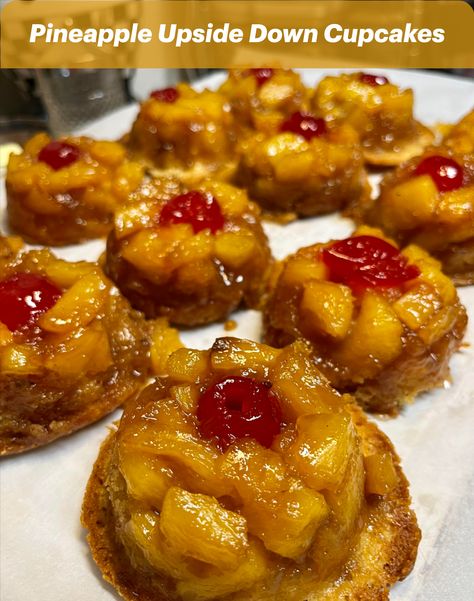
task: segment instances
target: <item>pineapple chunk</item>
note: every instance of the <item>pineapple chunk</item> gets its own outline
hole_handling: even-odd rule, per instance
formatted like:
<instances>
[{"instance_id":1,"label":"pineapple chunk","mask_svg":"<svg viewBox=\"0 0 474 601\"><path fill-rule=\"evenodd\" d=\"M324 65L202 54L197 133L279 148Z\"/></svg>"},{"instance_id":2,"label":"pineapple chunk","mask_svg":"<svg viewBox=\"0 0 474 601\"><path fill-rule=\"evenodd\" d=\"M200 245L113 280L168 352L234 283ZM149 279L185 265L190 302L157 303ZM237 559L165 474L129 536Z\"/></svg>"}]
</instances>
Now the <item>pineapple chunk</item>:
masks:
<instances>
[{"instance_id":1,"label":"pineapple chunk","mask_svg":"<svg viewBox=\"0 0 474 601\"><path fill-rule=\"evenodd\" d=\"M253 586L258 582L266 577L268 573L269 567L265 552L256 541L251 541L245 560L235 567L224 572L202 577L196 577L182 581L177 583L177 592L184 601L206 601L223 597L238 591L244 590Z\"/></svg>"},{"instance_id":2,"label":"pineapple chunk","mask_svg":"<svg viewBox=\"0 0 474 601\"><path fill-rule=\"evenodd\" d=\"M439 195L435 183L429 175L422 175L422 176L411 178L386 191L382 198L381 208L386 222L393 224L398 228L410 230L430 222L433 218L439 201Z\"/></svg>"},{"instance_id":3,"label":"pineapple chunk","mask_svg":"<svg viewBox=\"0 0 474 601\"><path fill-rule=\"evenodd\" d=\"M117 166L125 159L126 153L125 147L116 142L110 141L94 141L90 148L91 157L101 163L112 166Z\"/></svg>"},{"instance_id":4,"label":"pineapple chunk","mask_svg":"<svg viewBox=\"0 0 474 601\"><path fill-rule=\"evenodd\" d=\"M167 362L171 354L175 351L184 347L179 337L179 333L176 329L169 327L166 319L162 318L155 320L153 327L152 343L150 355L153 373L157 375L165 375L167 370Z\"/></svg>"},{"instance_id":5,"label":"pineapple chunk","mask_svg":"<svg viewBox=\"0 0 474 601\"><path fill-rule=\"evenodd\" d=\"M289 154L284 154L274 159L270 157L270 160L273 164L274 172L274 176L277 181L286 184L300 185L301 180L309 178L314 174L315 166L315 160L314 153L309 149L305 149Z\"/></svg>"},{"instance_id":6,"label":"pineapple chunk","mask_svg":"<svg viewBox=\"0 0 474 601\"><path fill-rule=\"evenodd\" d=\"M80 329L69 336L65 337L60 336L50 337L48 341L51 346L50 354L45 361L45 366L52 371L66 375L76 375L83 372L91 375L106 371L113 363L111 351L107 332L101 322L95 322L85 329Z\"/></svg>"},{"instance_id":7,"label":"pineapple chunk","mask_svg":"<svg viewBox=\"0 0 474 601\"><path fill-rule=\"evenodd\" d=\"M130 519L125 526L123 534L125 539L132 548L136 545L140 548L149 564L158 571L177 579L192 578L197 567L196 562L190 558L184 557L175 551L161 533L159 527L159 517L155 512L148 510L137 510L132 511Z\"/></svg>"},{"instance_id":8,"label":"pineapple chunk","mask_svg":"<svg viewBox=\"0 0 474 601\"><path fill-rule=\"evenodd\" d=\"M364 458L364 464L366 473L365 486L366 493L371 494L383 495L388 493L395 488L398 483L398 476L393 461L392 455L387 452L378 452Z\"/></svg>"},{"instance_id":9,"label":"pineapple chunk","mask_svg":"<svg viewBox=\"0 0 474 601\"><path fill-rule=\"evenodd\" d=\"M367 378L373 377L386 365L395 359L402 352L402 341L403 327L395 312L387 300L375 292L367 291L363 297L359 314L349 334L341 343L335 354L336 361L349 367L356 381L362 381Z\"/></svg>"},{"instance_id":10,"label":"pineapple chunk","mask_svg":"<svg viewBox=\"0 0 474 601\"><path fill-rule=\"evenodd\" d=\"M158 233L155 229L144 229L135 233L128 238L122 248L122 255L124 259L146 274L149 280L160 284L169 278L170 262L173 253L179 249L181 242L193 237L192 229L189 224L177 224L170 227L161 227Z\"/></svg>"},{"instance_id":11,"label":"pineapple chunk","mask_svg":"<svg viewBox=\"0 0 474 601\"><path fill-rule=\"evenodd\" d=\"M418 330L417 335L422 339L425 344L429 346L433 344L450 331L454 327L459 314L457 306L448 306L439 311L432 320Z\"/></svg>"},{"instance_id":12,"label":"pineapple chunk","mask_svg":"<svg viewBox=\"0 0 474 601\"><path fill-rule=\"evenodd\" d=\"M147 407L145 416L138 420L138 426L130 425L123 433L120 438L120 448L123 453L135 452L156 457L164 461L169 465L179 482L188 488L196 491L219 496L230 493L231 487L217 476L217 459L221 456L211 444L201 440L197 435L194 424L183 412L177 401L172 399L162 399L155 402L152 407Z\"/></svg>"},{"instance_id":13,"label":"pineapple chunk","mask_svg":"<svg viewBox=\"0 0 474 601\"><path fill-rule=\"evenodd\" d=\"M10 343L13 342L13 336L12 332L8 329L8 327L1 322L0 323L0 347L5 346Z\"/></svg>"},{"instance_id":14,"label":"pineapple chunk","mask_svg":"<svg viewBox=\"0 0 474 601\"><path fill-rule=\"evenodd\" d=\"M402 252L410 261L418 266L421 272L419 279L431 285L439 295L444 303L451 304L455 302L457 297L456 289L451 279L442 272L441 267L441 263L424 250L416 245L408 245Z\"/></svg>"},{"instance_id":15,"label":"pineapple chunk","mask_svg":"<svg viewBox=\"0 0 474 601\"><path fill-rule=\"evenodd\" d=\"M296 559L306 552L312 543L315 533L330 512L323 495L305 487L296 487L289 490L255 498L255 502L244 506L243 512L247 517L249 532L261 539L267 549L284 557Z\"/></svg>"},{"instance_id":16,"label":"pineapple chunk","mask_svg":"<svg viewBox=\"0 0 474 601\"><path fill-rule=\"evenodd\" d=\"M277 349L250 341L228 337L218 339L214 345L210 356L212 369L220 374L243 375L255 376L261 378L268 378L268 373L270 366L274 364L281 351Z\"/></svg>"},{"instance_id":17,"label":"pineapple chunk","mask_svg":"<svg viewBox=\"0 0 474 601\"><path fill-rule=\"evenodd\" d=\"M283 460L279 454L263 447L252 439L240 441L230 446L218 461L218 469L223 478L235 489L240 498L245 502L251 502L257 495L280 492L287 488L286 478L287 468Z\"/></svg>"},{"instance_id":18,"label":"pineapple chunk","mask_svg":"<svg viewBox=\"0 0 474 601\"><path fill-rule=\"evenodd\" d=\"M339 574L342 566L347 560L350 548L346 541L351 541L359 526L365 500L364 491L364 480L365 474L362 456L358 453L353 453L344 476L338 489L334 491L330 490L326 491L324 496L331 511L330 517L316 532L313 545L310 552L317 575L322 580L330 575Z\"/></svg>"},{"instance_id":19,"label":"pineapple chunk","mask_svg":"<svg viewBox=\"0 0 474 601\"><path fill-rule=\"evenodd\" d=\"M198 389L191 385L178 385L176 386L171 386L169 390L170 397L176 400L182 410L187 413L196 414L197 406L200 394Z\"/></svg>"},{"instance_id":20,"label":"pineapple chunk","mask_svg":"<svg viewBox=\"0 0 474 601\"><path fill-rule=\"evenodd\" d=\"M307 485L317 490L324 489L336 489L343 480L348 463L355 450L357 440L355 430L350 415L346 413L337 415L307 415L299 417L296 423L297 429L297 435L295 440L288 449L287 460L294 468Z\"/></svg>"},{"instance_id":21,"label":"pineapple chunk","mask_svg":"<svg viewBox=\"0 0 474 601\"><path fill-rule=\"evenodd\" d=\"M200 494L194 494L177 487L171 487L165 496L160 516L159 528L170 546L178 553L212 565L221 570L233 570L244 561L249 545L247 534L247 524L245 518L236 513L223 508L215 498Z\"/></svg>"},{"instance_id":22,"label":"pineapple chunk","mask_svg":"<svg viewBox=\"0 0 474 601\"><path fill-rule=\"evenodd\" d=\"M473 192L472 186L466 186L442 195L437 213L437 220L444 224L457 225L464 221L473 223L474 217Z\"/></svg>"},{"instance_id":23,"label":"pineapple chunk","mask_svg":"<svg viewBox=\"0 0 474 601\"><path fill-rule=\"evenodd\" d=\"M120 470L127 484L127 493L136 500L144 502L157 509L161 509L164 498L168 490L176 481L173 471L166 462L156 457L144 454L134 451L127 451L122 447L123 451L120 455Z\"/></svg>"},{"instance_id":24,"label":"pineapple chunk","mask_svg":"<svg viewBox=\"0 0 474 601\"><path fill-rule=\"evenodd\" d=\"M430 321L433 315L441 308L442 304L441 299L432 286L420 282L407 292L393 304L393 308L402 322L406 324L411 329L415 331Z\"/></svg>"},{"instance_id":25,"label":"pineapple chunk","mask_svg":"<svg viewBox=\"0 0 474 601\"><path fill-rule=\"evenodd\" d=\"M307 347L301 342L296 342L283 350L271 370L270 379L273 383L273 389L280 401L284 416L293 421L300 415L331 412L342 407L341 397L332 389L328 382L316 368L312 362Z\"/></svg>"},{"instance_id":26,"label":"pineapple chunk","mask_svg":"<svg viewBox=\"0 0 474 601\"><path fill-rule=\"evenodd\" d=\"M31 346L20 344L13 344L2 349L0 356L0 372L4 374L27 375L34 375L42 372L44 368L40 357Z\"/></svg>"},{"instance_id":27,"label":"pineapple chunk","mask_svg":"<svg viewBox=\"0 0 474 601\"><path fill-rule=\"evenodd\" d=\"M215 242L215 253L217 258L226 266L231 269L238 269L251 260L255 252L256 246L256 241L252 233L241 230L238 232L221 232L216 235Z\"/></svg>"},{"instance_id":28,"label":"pineapple chunk","mask_svg":"<svg viewBox=\"0 0 474 601\"><path fill-rule=\"evenodd\" d=\"M246 191L226 183L219 181L206 181L204 186L199 187L205 193L210 193L216 198L223 213L227 216L238 216L243 214L248 209L249 201Z\"/></svg>"},{"instance_id":29,"label":"pineapple chunk","mask_svg":"<svg viewBox=\"0 0 474 601\"><path fill-rule=\"evenodd\" d=\"M169 257L170 265L173 270L183 266L187 264L210 259L213 253L214 247L214 238L211 234L210 230L206 229L196 234L180 240L179 245L175 246L169 253ZM177 226L173 226L169 229L173 229Z\"/></svg>"},{"instance_id":30,"label":"pineapple chunk","mask_svg":"<svg viewBox=\"0 0 474 601\"><path fill-rule=\"evenodd\" d=\"M98 271L94 271L85 275L74 283L62 296L51 309L39 318L38 323L41 328L49 332L62 333L69 332L80 327L85 327L96 317L103 307L109 294L109 286Z\"/></svg>"},{"instance_id":31,"label":"pineapple chunk","mask_svg":"<svg viewBox=\"0 0 474 601\"><path fill-rule=\"evenodd\" d=\"M324 280L327 276L327 269L322 261L307 257L297 256L286 262L281 275L282 283L289 286L299 285L310 280Z\"/></svg>"},{"instance_id":32,"label":"pineapple chunk","mask_svg":"<svg viewBox=\"0 0 474 601\"><path fill-rule=\"evenodd\" d=\"M47 277L57 286L63 289L67 289L74 285L79 279L97 269L93 263L82 261L73 263L63 260L58 259L50 262L46 266L45 272Z\"/></svg>"},{"instance_id":33,"label":"pineapple chunk","mask_svg":"<svg viewBox=\"0 0 474 601\"><path fill-rule=\"evenodd\" d=\"M323 281L311 281L305 287L300 307L301 315L300 323L304 331L326 334L335 339L343 339L347 334L351 324L353 309L353 301L351 289L344 285Z\"/></svg>"},{"instance_id":34,"label":"pineapple chunk","mask_svg":"<svg viewBox=\"0 0 474 601\"><path fill-rule=\"evenodd\" d=\"M150 227L153 223L156 213L156 205L146 201L141 201L137 203L131 203L121 208L115 212L114 223L114 234L118 240L138 232L144 228Z\"/></svg>"},{"instance_id":35,"label":"pineapple chunk","mask_svg":"<svg viewBox=\"0 0 474 601\"><path fill-rule=\"evenodd\" d=\"M191 384L200 382L207 374L209 366L209 351L204 351L181 348L172 353L168 360L167 365L168 375L175 381Z\"/></svg>"},{"instance_id":36,"label":"pineapple chunk","mask_svg":"<svg viewBox=\"0 0 474 601\"><path fill-rule=\"evenodd\" d=\"M218 271L217 265L213 262L207 259L203 259L181 265L174 273L174 284L178 293L191 296L204 293L200 292L208 289L216 279Z\"/></svg>"}]
</instances>

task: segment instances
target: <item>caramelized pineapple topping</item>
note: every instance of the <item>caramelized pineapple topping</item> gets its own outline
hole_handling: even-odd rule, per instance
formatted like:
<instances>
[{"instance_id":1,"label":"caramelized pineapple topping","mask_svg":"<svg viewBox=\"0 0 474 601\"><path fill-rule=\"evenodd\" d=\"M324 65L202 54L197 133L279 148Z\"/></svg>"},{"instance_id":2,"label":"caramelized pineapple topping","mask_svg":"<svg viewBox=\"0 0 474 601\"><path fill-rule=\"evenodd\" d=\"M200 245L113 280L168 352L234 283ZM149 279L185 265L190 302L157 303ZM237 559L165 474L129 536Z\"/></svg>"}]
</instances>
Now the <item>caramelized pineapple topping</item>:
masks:
<instances>
[{"instance_id":1,"label":"caramelized pineapple topping","mask_svg":"<svg viewBox=\"0 0 474 601\"><path fill-rule=\"evenodd\" d=\"M107 235L112 226L114 212L140 184L144 173L143 167L126 159L126 150L120 143L108 141L98 141L85 137L69 137L54 142L45 134L37 134L26 143L23 154L10 156L6 180L9 222L12 228L31 242L49 245L61 245L77 243L83 240Z\"/></svg>"},{"instance_id":2,"label":"caramelized pineapple topping","mask_svg":"<svg viewBox=\"0 0 474 601\"><path fill-rule=\"evenodd\" d=\"M237 122L244 134L252 130L269 133L276 130L283 119L300 110L309 110L309 91L303 84L299 75L291 70L277 69L234 69L229 71L228 78L222 85L219 91L228 98Z\"/></svg>"},{"instance_id":3,"label":"caramelized pineapple topping","mask_svg":"<svg viewBox=\"0 0 474 601\"><path fill-rule=\"evenodd\" d=\"M450 146L460 149L455 151L447 147L432 148L423 155L411 160L386 176L382 182L379 198L362 207L362 219L381 228L389 235L402 244L416 244L429 252L442 263L443 270L452 277L457 284L470 284L474 282L474 151L463 152L469 141L463 138L458 142L453 128ZM462 128L460 136L466 131Z\"/></svg>"},{"instance_id":4,"label":"caramelized pineapple topping","mask_svg":"<svg viewBox=\"0 0 474 601\"><path fill-rule=\"evenodd\" d=\"M334 212L353 204L364 202L370 193L370 188L364 168L358 134L349 125L336 126L298 111L285 120L280 119L275 130L268 133L257 132L244 138L239 146L240 161L236 176L239 183L248 189L250 196L259 202L266 210L276 212L294 212L302 217Z\"/></svg>"},{"instance_id":5,"label":"caramelized pineapple topping","mask_svg":"<svg viewBox=\"0 0 474 601\"><path fill-rule=\"evenodd\" d=\"M313 102L313 110L323 116L329 121L337 123L344 122L351 126L359 133L366 161L376 165L396 165L416 155L433 140L433 134L413 118L413 91L409 89L401 89L384 77L361 73L347 73L336 76L325 77L318 85L314 93Z\"/></svg>"},{"instance_id":6,"label":"caramelized pineapple topping","mask_svg":"<svg viewBox=\"0 0 474 601\"><path fill-rule=\"evenodd\" d=\"M340 574L366 518L367 495L390 495L399 485L399 473L391 453L373 452L364 457L356 422L346 399L334 391L316 368L304 343L297 342L282 351L242 339L219 338L210 351L179 349L168 359L167 378L158 380L143 391L135 405L126 409L114 441L114 463L107 482L117 536L138 572L153 570L157 577L171 583L170 595L187 600L247 599L246 590L277 586L283 595L291 589L295 570L303 572L305 581L317 586L322 572Z\"/></svg>"},{"instance_id":7,"label":"caramelized pineapple topping","mask_svg":"<svg viewBox=\"0 0 474 601\"><path fill-rule=\"evenodd\" d=\"M460 344L466 325L466 313L457 296L453 283L441 272L439 263L419 247L412 245L399 251L392 241L383 238L382 231L363 226L346 240L315 245L302 249L285 260L266 307L264 315L266 342L280 347L298 338L305 338L311 346L314 360L335 386L340 390L355 391L356 399L371 410L392 413L398 412L403 402L424 389L441 384L448 377L448 360Z\"/></svg>"}]
</instances>

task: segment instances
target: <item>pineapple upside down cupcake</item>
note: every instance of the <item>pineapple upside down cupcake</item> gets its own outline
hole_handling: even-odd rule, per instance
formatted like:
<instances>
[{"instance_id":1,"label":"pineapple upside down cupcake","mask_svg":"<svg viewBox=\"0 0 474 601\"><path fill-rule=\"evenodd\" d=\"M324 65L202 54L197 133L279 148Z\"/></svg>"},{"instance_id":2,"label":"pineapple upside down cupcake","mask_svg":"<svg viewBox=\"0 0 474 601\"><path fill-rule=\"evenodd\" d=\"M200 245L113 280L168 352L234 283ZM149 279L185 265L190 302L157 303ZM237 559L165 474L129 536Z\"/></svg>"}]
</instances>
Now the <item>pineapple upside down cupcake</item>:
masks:
<instances>
[{"instance_id":1,"label":"pineapple upside down cupcake","mask_svg":"<svg viewBox=\"0 0 474 601\"><path fill-rule=\"evenodd\" d=\"M379 227L401 244L414 243L425 249L441 262L444 272L451 276L456 284L463 285L474 283L474 151L470 154L458 154L444 147L430 149L421 156L413 159L402 165L392 173L387 174L382 182L378 199L369 202L368 207L362 212L363 220Z\"/></svg>"},{"instance_id":2,"label":"pineapple upside down cupcake","mask_svg":"<svg viewBox=\"0 0 474 601\"><path fill-rule=\"evenodd\" d=\"M207 177L226 179L232 174L235 167L234 149L235 139L235 129L234 120L228 100L220 93L208 90L197 92L186 84L180 84L175 88L167 88L153 91L149 98L143 102L128 138L128 147L133 158L145 163L147 166L173 173L189 183L194 183Z\"/></svg>"},{"instance_id":3,"label":"pineapple upside down cupcake","mask_svg":"<svg viewBox=\"0 0 474 601\"><path fill-rule=\"evenodd\" d=\"M420 534L410 504L407 483L391 443L348 399L335 392L314 365L305 343L297 342L282 350L235 338L218 339L210 351L178 350L168 359L168 379L159 379L143 391L134 407L128 406L119 425L102 446L85 494L82 517L92 554L104 576L125 600L158 601L278 601L282 599L294 601L387 600L390 587L412 570Z\"/></svg>"},{"instance_id":4,"label":"pineapple upside down cupcake","mask_svg":"<svg viewBox=\"0 0 474 601\"><path fill-rule=\"evenodd\" d=\"M229 99L237 124L245 134L249 130L255 130L269 133L275 130L283 119L288 117L296 111L309 109L309 90L305 88L299 75L291 70L263 68L255 69L235 69L229 71L227 80L222 84L219 91Z\"/></svg>"},{"instance_id":5,"label":"pineapple upside down cupcake","mask_svg":"<svg viewBox=\"0 0 474 601\"><path fill-rule=\"evenodd\" d=\"M8 220L12 229L23 236L29 242L55 246L73 244L89 239L106 236L112 227L114 211L140 183L143 176L143 167L126 159L124 146L116 142L98 141L85 137L68 137L53 141L45 134L37 134L26 143L23 153L10 155L6 179Z\"/></svg>"},{"instance_id":6,"label":"pineapple upside down cupcake","mask_svg":"<svg viewBox=\"0 0 474 601\"><path fill-rule=\"evenodd\" d=\"M432 142L434 136L430 130L414 119L413 112L413 91L409 89L401 89L383 76L364 73L347 73L336 76L328 76L319 83L313 96L313 109L328 120L350 124L359 133L365 159L370 164L384 166L396 165L418 154Z\"/></svg>"},{"instance_id":7,"label":"pineapple upside down cupcake","mask_svg":"<svg viewBox=\"0 0 474 601\"><path fill-rule=\"evenodd\" d=\"M235 180L247 189L251 198L257 201L267 212L294 213L300 216L311 216L333 212L366 201L370 196L370 187L364 167L362 154L357 133L349 126L329 123L308 113L295 112L280 123L277 131L270 134L260 133L247 137L239 146L240 161Z\"/></svg>"},{"instance_id":8,"label":"pineapple upside down cupcake","mask_svg":"<svg viewBox=\"0 0 474 601\"><path fill-rule=\"evenodd\" d=\"M116 214L115 228L107 240L106 271L134 307L144 312L147 317L165 316L174 323L186 326L191 326L223 320L242 303L251 308L258 308L266 289L266 282L272 261L267 239L261 226L257 206L248 201L245 191L221 182L205 182L197 188L189 190L174 180L151 180L133 202Z\"/></svg>"},{"instance_id":9,"label":"pineapple upside down cupcake","mask_svg":"<svg viewBox=\"0 0 474 601\"><path fill-rule=\"evenodd\" d=\"M168 328L164 322L147 323L141 314L131 309L128 303L95 264L84 262L72 263L58 259L47 250L21 252L21 241L16 238L0 238L0 454L17 453L52 441L99 419L120 405L143 386L151 372L162 373L165 361L163 344L177 349L176 333Z\"/></svg>"},{"instance_id":10,"label":"pineapple upside down cupcake","mask_svg":"<svg viewBox=\"0 0 474 601\"><path fill-rule=\"evenodd\" d=\"M307 340L312 352L312 359L337 389L352 393L365 410L397 415L405 402L421 392L441 385L449 376L448 360L460 346L467 322L466 311L460 303L453 282L441 272L439 262L419 247L412 245L400 250L378 230L362 227L351 238L302 248L282 263L264 312L265 342L280 347L300 338Z\"/></svg>"}]
</instances>

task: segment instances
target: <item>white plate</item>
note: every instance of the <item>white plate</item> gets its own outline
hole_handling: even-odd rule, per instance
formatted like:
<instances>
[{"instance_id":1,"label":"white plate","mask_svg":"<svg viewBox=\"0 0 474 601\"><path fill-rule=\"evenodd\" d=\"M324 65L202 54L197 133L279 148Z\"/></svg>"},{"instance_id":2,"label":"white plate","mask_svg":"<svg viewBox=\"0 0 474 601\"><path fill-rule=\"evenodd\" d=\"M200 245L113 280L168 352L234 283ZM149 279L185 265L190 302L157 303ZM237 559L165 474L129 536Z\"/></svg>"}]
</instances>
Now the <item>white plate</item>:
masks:
<instances>
[{"instance_id":1,"label":"white plate","mask_svg":"<svg viewBox=\"0 0 474 601\"><path fill-rule=\"evenodd\" d=\"M382 429L390 436L402 458L405 471L411 483L411 491L423 537L414 571L404 582L395 586L391 595L392 601L471 601L474 597L474 399L474 353L471 345L452 359L453 384L449 387L423 395L397 419L378 422ZM113 601L117 596L102 579L91 559L79 519L82 495L101 440L105 437L108 425L120 415L116 412L101 422L47 447L21 456L4 459L1 466L0 517L0 598L4 601ZM395 83L414 88L416 95L416 113L419 118L428 123L456 121L474 105L474 83L454 78L407 71L391 71L387 74ZM337 215L300 221L285 226L265 225L273 251L278 259L304 245L350 234L352 222ZM99 138L119 138L130 126L138 107L132 106L121 110L86 128L84 132ZM260 328L260 314L250 311L241 311L235 316L239 327L231 334L258 339ZM204 348L225 332L221 325L213 325L182 335L187 345ZM102 240L63 249L56 253L70 259L95 259L103 248ZM474 287L458 291L474 320ZM303 71L305 82L311 84L321 77L322 71ZM199 84L213 86L221 81L218 74ZM474 326L471 322L465 342L474 344ZM4 218L4 194L2 185L1 211Z\"/></svg>"}]
</instances>

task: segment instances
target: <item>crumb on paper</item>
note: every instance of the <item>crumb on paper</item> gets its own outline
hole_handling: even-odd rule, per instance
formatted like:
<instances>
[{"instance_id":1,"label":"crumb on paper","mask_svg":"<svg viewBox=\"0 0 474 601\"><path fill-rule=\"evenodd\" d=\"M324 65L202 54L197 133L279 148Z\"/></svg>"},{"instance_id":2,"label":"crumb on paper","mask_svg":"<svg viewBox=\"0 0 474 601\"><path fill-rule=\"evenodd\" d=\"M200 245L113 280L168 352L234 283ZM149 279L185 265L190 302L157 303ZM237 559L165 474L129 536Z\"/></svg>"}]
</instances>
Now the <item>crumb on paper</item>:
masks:
<instances>
[{"instance_id":1,"label":"crumb on paper","mask_svg":"<svg viewBox=\"0 0 474 601\"><path fill-rule=\"evenodd\" d=\"M224 324L224 330L227 331L231 331L236 329L237 327L237 323L235 320L229 319L231 320L227 320Z\"/></svg>"}]
</instances>

